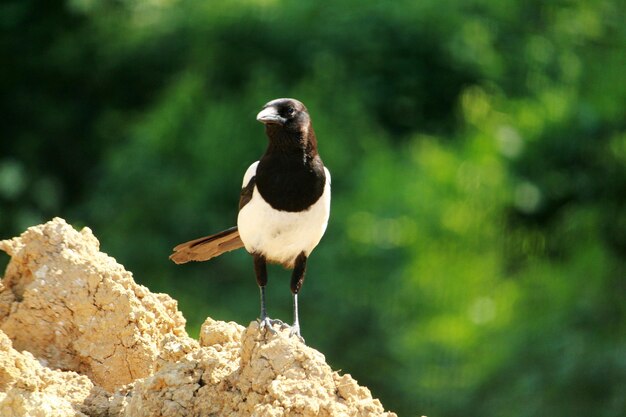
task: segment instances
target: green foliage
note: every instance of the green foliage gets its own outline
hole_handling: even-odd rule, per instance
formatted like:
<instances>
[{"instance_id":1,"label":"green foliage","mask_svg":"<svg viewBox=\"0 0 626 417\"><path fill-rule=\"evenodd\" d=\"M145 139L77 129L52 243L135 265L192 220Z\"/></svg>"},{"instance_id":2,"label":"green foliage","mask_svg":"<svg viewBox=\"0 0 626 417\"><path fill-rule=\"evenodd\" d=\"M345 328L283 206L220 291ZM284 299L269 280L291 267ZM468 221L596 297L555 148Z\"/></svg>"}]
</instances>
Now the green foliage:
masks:
<instances>
[{"instance_id":1,"label":"green foliage","mask_svg":"<svg viewBox=\"0 0 626 417\"><path fill-rule=\"evenodd\" d=\"M307 342L321 350L333 366L353 375L399 415L564 416L620 416L626 408L626 279L626 132L625 31L623 6L611 1L353 1L242 1L217 3L198 0L126 2L72 0L68 2L5 2L0 8L3 57L0 109L6 121L0 146L0 234L10 236L54 214L93 228L105 250L134 272L138 281L178 298L193 334L206 316L246 323L258 315L258 296L249 256L241 250L205 264L175 266L166 259L174 244L233 225L242 173L264 150L265 138L254 116L261 105L274 97L293 96L306 103L313 117L323 159L333 174L332 217L325 237L311 259L301 299L301 321ZM288 320L291 313L287 271L270 269L269 314Z\"/></svg>"}]
</instances>

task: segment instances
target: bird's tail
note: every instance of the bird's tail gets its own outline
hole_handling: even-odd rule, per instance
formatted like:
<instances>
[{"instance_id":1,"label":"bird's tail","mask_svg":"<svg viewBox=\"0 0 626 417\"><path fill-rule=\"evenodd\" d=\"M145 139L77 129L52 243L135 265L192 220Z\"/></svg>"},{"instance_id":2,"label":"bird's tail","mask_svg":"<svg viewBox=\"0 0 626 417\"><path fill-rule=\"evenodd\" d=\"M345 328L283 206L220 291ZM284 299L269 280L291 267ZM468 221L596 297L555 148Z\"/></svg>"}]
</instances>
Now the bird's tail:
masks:
<instances>
[{"instance_id":1,"label":"bird's tail","mask_svg":"<svg viewBox=\"0 0 626 417\"><path fill-rule=\"evenodd\" d=\"M186 263L190 261L205 261L229 251L234 250L245 246L240 238L237 225L221 232L177 245L173 250L174 251L169 258L177 264Z\"/></svg>"}]
</instances>

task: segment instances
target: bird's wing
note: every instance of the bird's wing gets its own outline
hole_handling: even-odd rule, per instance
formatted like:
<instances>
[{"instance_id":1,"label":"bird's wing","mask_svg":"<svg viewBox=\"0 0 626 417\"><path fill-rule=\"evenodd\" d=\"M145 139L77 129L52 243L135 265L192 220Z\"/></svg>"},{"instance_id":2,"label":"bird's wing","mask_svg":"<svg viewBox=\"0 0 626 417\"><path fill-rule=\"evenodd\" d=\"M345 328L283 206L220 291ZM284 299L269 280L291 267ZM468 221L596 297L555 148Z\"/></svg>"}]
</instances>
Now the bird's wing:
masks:
<instances>
[{"instance_id":1,"label":"bird's wing","mask_svg":"<svg viewBox=\"0 0 626 417\"><path fill-rule=\"evenodd\" d=\"M331 182L331 176L329 171L325 166L324 168L327 184L328 183L330 186Z\"/></svg>"},{"instance_id":2,"label":"bird's wing","mask_svg":"<svg viewBox=\"0 0 626 417\"><path fill-rule=\"evenodd\" d=\"M243 188L247 186L252 177L254 177L256 174L257 167L259 163L259 161L254 161L256 162L252 163L246 171L243 178L242 187Z\"/></svg>"},{"instance_id":3,"label":"bird's wing","mask_svg":"<svg viewBox=\"0 0 626 417\"><path fill-rule=\"evenodd\" d=\"M259 162L260 161L256 161L249 167L244 175L244 177L242 185L242 189L240 194L239 209L240 210L250 201L252 197L255 184L256 169Z\"/></svg>"}]
</instances>

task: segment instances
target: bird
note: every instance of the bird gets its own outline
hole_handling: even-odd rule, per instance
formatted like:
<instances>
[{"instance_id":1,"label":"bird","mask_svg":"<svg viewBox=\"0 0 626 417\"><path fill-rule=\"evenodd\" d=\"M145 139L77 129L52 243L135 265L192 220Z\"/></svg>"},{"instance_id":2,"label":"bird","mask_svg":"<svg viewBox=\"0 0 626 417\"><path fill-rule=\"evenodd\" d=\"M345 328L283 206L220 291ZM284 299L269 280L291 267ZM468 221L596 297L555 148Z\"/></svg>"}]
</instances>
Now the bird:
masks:
<instances>
[{"instance_id":1,"label":"bird","mask_svg":"<svg viewBox=\"0 0 626 417\"><path fill-rule=\"evenodd\" d=\"M260 291L260 316L258 320L260 329L277 333L273 326L277 324L284 328L290 328L290 337L295 336L304 341L301 335L298 313L298 296L304 281L308 259L326 231L330 213L331 177L318 152L318 144L309 113L303 102L292 98L278 98L270 101L263 106L255 119L264 124L268 143L265 153L247 169L244 175L240 195L237 225L221 232L177 245L170 256L171 260L178 264L194 261L205 261L230 251L244 247L252 256L256 281ZM278 264L292 270L290 286L293 300L293 324L289 326L268 316L266 307L267 263Z\"/></svg>"}]
</instances>

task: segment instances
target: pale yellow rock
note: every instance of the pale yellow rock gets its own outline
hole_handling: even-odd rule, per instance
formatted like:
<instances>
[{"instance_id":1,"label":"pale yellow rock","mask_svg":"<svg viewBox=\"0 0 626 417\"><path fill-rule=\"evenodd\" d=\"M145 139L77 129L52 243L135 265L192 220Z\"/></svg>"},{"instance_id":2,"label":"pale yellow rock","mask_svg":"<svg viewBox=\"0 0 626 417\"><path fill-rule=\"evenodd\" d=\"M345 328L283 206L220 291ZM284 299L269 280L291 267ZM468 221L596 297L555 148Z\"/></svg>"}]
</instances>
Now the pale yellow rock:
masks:
<instances>
[{"instance_id":1,"label":"pale yellow rock","mask_svg":"<svg viewBox=\"0 0 626 417\"><path fill-rule=\"evenodd\" d=\"M253 322L246 328L232 322L226 323L207 318L201 329L200 343L188 337L184 329L185 320L168 294L152 294L147 288L136 284L130 274L112 258L99 251L99 243L87 227L78 232L59 218L32 228L17 238L0 242L0 249L12 256L4 277L0 282L0 416L57 416L124 417L158 416L295 417L323 416L392 417L395 413L385 412L380 402L348 375L341 376L327 365L322 354L289 336L288 330L278 330L278 334L259 331L257 322Z\"/></svg>"},{"instance_id":2,"label":"pale yellow rock","mask_svg":"<svg viewBox=\"0 0 626 417\"><path fill-rule=\"evenodd\" d=\"M223 336L221 343L207 343L178 362L164 367L154 375L135 382L133 392L123 415L127 417L135 417L159 415L165 417L186 415L249 416L295 417L332 416L393 417L395 413L385 412L380 402L372 397L368 389L361 387L348 375L340 376L327 365L323 354L290 337L287 329L275 335L269 332L259 332L258 323L252 322L241 334L242 327L234 323L217 322L207 318L200 335L213 333L217 327Z\"/></svg>"},{"instance_id":3,"label":"pale yellow rock","mask_svg":"<svg viewBox=\"0 0 626 417\"><path fill-rule=\"evenodd\" d=\"M200 337L200 345L206 347L211 346L228 345L232 344L239 345L241 344L241 337L245 329L244 327L233 322L228 322L216 321L209 317L206 319L201 328Z\"/></svg>"},{"instance_id":4,"label":"pale yellow rock","mask_svg":"<svg viewBox=\"0 0 626 417\"><path fill-rule=\"evenodd\" d=\"M99 251L99 243L88 227L78 232L61 219L56 218L49 222L29 229L19 237L0 242L0 248L11 256L0 290L0 314L0 329L10 337L16 350L27 350L43 363L52 368L75 371L88 376L94 383L110 391L134 380L151 374L156 370L162 344L175 337L183 340L179 353L169 351L167 356L181 356L196 344L186 340L185 321L174 300L163 294L153 294L146 288L135 283L131 274L112 258Z\"/></svg>"},{"instance_id":5,"label":"pale yellow rock","mask_svg":"<svg viewBox=\"0 0 626 417\"><path fill-rule=\"evenodd\" d=\"M81 405L89 395L94 385L86 376L81 376L74 372L65 372L51 369L43 366L28 352L18 352L13 348L10 339L0 330L0 416L7 417L22 417L26 416L39 417L86 416L81 411Z\"/></svg>"}]
</instances>

